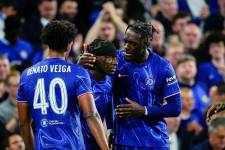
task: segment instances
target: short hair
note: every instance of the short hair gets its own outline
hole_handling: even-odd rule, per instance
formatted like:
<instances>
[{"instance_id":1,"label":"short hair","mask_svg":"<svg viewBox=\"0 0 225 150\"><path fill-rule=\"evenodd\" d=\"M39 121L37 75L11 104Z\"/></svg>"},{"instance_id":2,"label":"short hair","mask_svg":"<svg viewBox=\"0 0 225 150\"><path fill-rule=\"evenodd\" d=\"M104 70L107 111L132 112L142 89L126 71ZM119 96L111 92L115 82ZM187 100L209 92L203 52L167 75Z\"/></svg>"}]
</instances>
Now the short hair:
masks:
<instances>
[{"instance_id":1,"label":"short hair","mask_svg":"<svg viewBox=\"0 0 225 150\"><path fill-rule=\"evenodd\" d=\"M196 65L196 61L195 57L189 54L184 54L184 56L183 54L179 60L178 58L177 65L178 66L183 63L190 61L194 62Z\"/></svg>"},{"instance_id":2,"label":"short hair","mask_svg":"<svg viewBox=\"0 0 225 150\"><path fill-rule=\"evenodd\" d=\"M152 39L153 33L155 30L151 23L149 22L150 23L143 22L138 20L138 22L137 20L134 24L128 25L128 26L125 31L125 33L126 33L128 29L129 29L140 35L147 40L145 43L148 48L150 45L150 43Z\"/></svg>"},{"instance_id":3,"label":"short hair","mask_svg":"<svg viewBox=\"0 0 225 150\"><path fill-rule=\"evenodd\" d=\"M112 42L105 40L100 39L96 39L89 45L88 49L89 47L88 52L89 52L95 55L100 56L111 56L116 57L117 51L115 46Z\"/></svg>"},{"instance_id":4,"label":"short hair","mask_svg":"<svg viewBox=\"0 0 225 150\"><path fill-rule=\"evenodd\" d=\"M4 144L5 147L9 147L10 146L10 142L9 139L13 136L17 135L22 136L20 134L15 132L16 133L10 133L7 137L7 139L5 139ZM22 138L22 137L21 136L21 138Z\"/></svg>"},{"instance_id":5,"label":"short hair","mask_svg":"<svg viewBox=\"0 0 225 150\"><path fill-rule=\"evenodd\" d=\"M67 21L62 21L54 20L56 21L51 21L42 31L41 38L44 44L48 45L51 50L54 50L59 52L63 52L67 51L67 47L69 43L73 41L75 36L77 32L75 25Z\"/></svg>"},{"instance_id":6,"label":"short hair","mask_svg":"<svg viewBox=\"0 0 225 150\"><path fill-rule=\"evenodd\" d=\"M205 41L205 45L207 50L209 50L209 48L212 43L216 43L223 42L224 45L225 43L225 35L220 32L213 32L209 34Z\"/></svg>"},{"instance_id":7,"label":"short hair","mask_svg":"<svg viewBox=\"0 0 225 150\"><path fill-rule=\"evenodd\" d=\"M225 118L223 117L218 117L214 119L213 119L210 124L208 130L210 132L215 132L215 130L219 127L223 127L225 130Z\"/></svg>"},{"instance_id":8,"label":"short hair","mask_svg":"<svg viewBox=\"0 0 225 150\"><path fill-rule=\"evenodd\" d=\"M176 24L174 23L179 19L187 17L190 17L191 18L190 14L186 12L180 12L176 14L172 19L172 24Z\"/></svg>"}]
</instances>

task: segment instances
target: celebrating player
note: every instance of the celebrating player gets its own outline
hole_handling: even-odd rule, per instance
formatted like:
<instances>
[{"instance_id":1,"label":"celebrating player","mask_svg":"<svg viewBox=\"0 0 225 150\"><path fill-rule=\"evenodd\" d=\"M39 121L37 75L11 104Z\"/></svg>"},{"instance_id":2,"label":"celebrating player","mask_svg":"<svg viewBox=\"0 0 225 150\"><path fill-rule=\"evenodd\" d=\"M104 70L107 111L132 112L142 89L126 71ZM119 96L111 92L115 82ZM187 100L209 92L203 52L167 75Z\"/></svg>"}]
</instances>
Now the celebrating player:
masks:
<instances>
[{"instance_id":1,"label":"celebrating player","mask_svg":"<svg viewBox=\"0 0 225 150\"><path fill-rule=\"evenodd\" d=\"M118 150L154 149L161 150L169 149L167 129L166 123L163 117L174 117L179 115L181 111L181 107L180 92L175 73L170 63L153 52L150 48L153 31L154 33L153 27L150 23L146 23L138 21L137 22L127 27L125 34L125 50L122 50L117 53L117 70L114 75L115 79L114 86L115 87L114 94L114 100L116 105L116 111L117 115L115 125L116 123L115 132L115 149ZM80 61L85 67L91 67L87 64L92 62L96 59L87 54L81 57Z\"/></svg>"},{"instance_id":2,"label":"celebrating player","mask_svg":"<svg viewBox=\"0 0 225 150\"><path fill-rule=\"evenodd\" d=\"M95 106L91 92L91 82L88 73L82 68L80 66L69 63L65 59L71 49L76 31L75 27L67 21L53 21L44 28L41 38L42 38L44 44L48 45L49 49L49 53L46 59L27 69L23 72L21 77L17 99L18 103L19 116L22 134L27 148L30 150L34 149L33 132L31 126L32 119L33 119L35 128L35 149L39 150L46 149L56 149L81 150L85 149L82 134L80 120L80 106L83 111L83 114L92 133L101 149L107 150L108 146L106 141L106 137L103 130L103 126L100 118Z\"/></svg>"},{"instance_id":3,"label":"celebrating player","mask_svg":"<svg viewBox=\"0 0 225 150\"><path fill-rule=\"evenodd\" d=\"M112 82L112 78L110 75L114 73L116 69L117 62L116 61L116 51L117 53L115 46L110 42L105 40L97 39L96 39L87 48L88 52L96 56L96 61L93 68L88 71L91 79L91 84L95 101L96 107L102 120L102 121L106 120L107 129L111 129L112 128L113 120L113 115L112 110L113 112ZM82 118L82 126L84 138L84 142L87 150L97 150L100 148L99 147L95 141L88 128L86 123Z\"/></svg>"}]
</instances>

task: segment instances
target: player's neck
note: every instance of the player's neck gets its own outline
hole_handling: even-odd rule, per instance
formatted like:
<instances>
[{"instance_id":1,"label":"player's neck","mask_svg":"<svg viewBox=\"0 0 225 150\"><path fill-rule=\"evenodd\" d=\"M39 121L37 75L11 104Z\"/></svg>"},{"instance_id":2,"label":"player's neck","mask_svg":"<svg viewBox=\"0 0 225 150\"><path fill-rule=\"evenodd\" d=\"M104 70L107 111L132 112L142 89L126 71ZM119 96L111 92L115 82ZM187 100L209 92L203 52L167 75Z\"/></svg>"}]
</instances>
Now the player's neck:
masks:
<instances>
[{"instance_id":1,"label":"player's neck","mask_svg":"<svg viewBox=\"0 0 225 150\"><path fill-rule=\"evenodd\" d=\"M61 58L65 59L66 55L66 52L59 52L49 49L47 56L47 58Z\"/></svg>"},{"instance_id":2,"label":"player's neck","mask_svg":"<svg viewBox=\"0 0 225 150\"><path fill-rule=\"evenodd\" d=\"M103 73L95 70L91 70L93 77L98 80L104 80L106 75Z\"/></svg>"},{"instance_id":3,"label":"player's neck","mask_svg":"<svg viewBox=\"0 0 225 150\"><path fill-rule=\"evenodd\" d=\"M225 64L225 60L224 57L217 57L219 58L214 58L213 57L212 62L215 66L215 64L220 65L224 65Z\"/></svg>"},{"instance_id":4,"label":"player's neck","mask_svg":"<svg viewBox=\"0 0 225 150\"><path fill-rule=\"evenodd\" d=\"M146 49L142 57L140 57L140 59L135 62L139 64L144 64L148 59L149 55L149 51Z\"/></svg>"}]
</instances>

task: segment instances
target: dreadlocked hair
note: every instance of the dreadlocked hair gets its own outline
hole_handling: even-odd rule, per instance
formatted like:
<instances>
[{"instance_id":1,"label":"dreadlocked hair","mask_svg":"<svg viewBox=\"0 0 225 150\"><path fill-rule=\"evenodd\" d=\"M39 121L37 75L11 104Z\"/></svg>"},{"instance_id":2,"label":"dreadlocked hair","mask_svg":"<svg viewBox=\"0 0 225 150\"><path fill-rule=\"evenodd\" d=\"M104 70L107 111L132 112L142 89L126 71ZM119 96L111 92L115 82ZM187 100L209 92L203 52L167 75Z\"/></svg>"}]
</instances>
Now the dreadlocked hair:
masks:
<instances>
[{"instance_id":1,"label":"dreadlocked hair","mask_svg":"<svg viewBox=\"0 0 225 150\"><path fill-rule=\"evenodd\" d=\"M138 34L140 34L144 39L145 37L146 41L145 43L147 47L149 47L151 42L153 33L155 30L151 23L144 22L137 20L134 24L128 25L128 26L125 32L127 32L128 28L129 29L133 31Z\"/></svg>"}]
</instances>

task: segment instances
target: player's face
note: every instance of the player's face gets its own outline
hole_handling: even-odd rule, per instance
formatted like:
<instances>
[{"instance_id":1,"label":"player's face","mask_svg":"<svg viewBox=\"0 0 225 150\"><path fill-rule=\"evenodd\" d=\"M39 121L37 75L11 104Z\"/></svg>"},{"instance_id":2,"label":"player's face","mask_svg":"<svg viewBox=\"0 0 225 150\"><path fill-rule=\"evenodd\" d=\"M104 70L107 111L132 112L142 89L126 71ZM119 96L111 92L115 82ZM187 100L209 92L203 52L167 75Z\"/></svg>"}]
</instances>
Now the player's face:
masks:
<instances>
[{"instance_id":1,"label":"player's face","mask_svg":"<svg viewBox=\"0 0 225 150\"><path fill-rule=\"evenodd\" d=\"M70 18L74 18L78 12L78 5L76 1L65 1L61 7L61 13L68 15Z\"/></svg>"},{"instance_id":2,"label":"player's face","mask_svg":"<svg viewBox=\"0 0 225 150\"><path fill-rule=\"evenodd\" d=\"M116 57L108 56L96 56L96 61L97 65L100 70L101 71L105 73L106 74L110 75L114 74L115 70L116 72L116 68L117 62Z\"/></svg>"},{"instance_id":3,"label":"player's face","mask_svg":"<svg viewBox=\"0 0 225 150\"><path fill-rule=\"evenodd\" d=\"M209 136L210 143L214 149L216 149L221 150L225 148L225 129L222 127L218 127L214 133L210 133Z\"/></svg>"},{"instance_id":4,"label":"player's face","mask_svg":"<svg viewBox=\"0 0 225 150\"><path fill-rule=\"evenodd\" d=\"M128 61L137 61L141 60L145 52L146 48L145 44L144 43L143 39L140 34L136 33L133 31L129 29L128 29L125 34L125 42L124 47L126 51L125 59Z\"/></svg>"},{"instance_id":5,"label":"player's face","mask_svg":"<svg viewBox=\"0 0 225 150\"><path fill-rule=\"evenodd\" d=\"M9 140L9 145L8 150L25 150L25 145L23 140L21 136L17 135L14 135L10 137Z\"/></svg>"}]
</instances>

